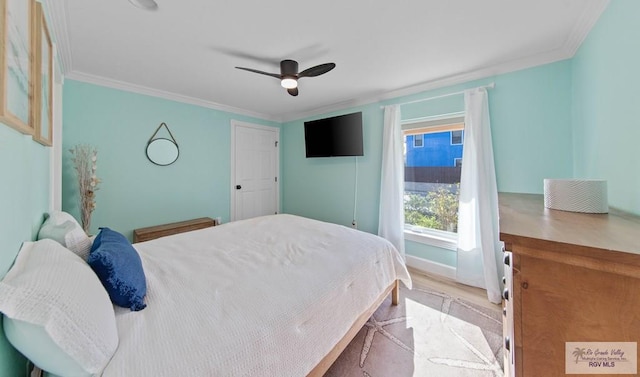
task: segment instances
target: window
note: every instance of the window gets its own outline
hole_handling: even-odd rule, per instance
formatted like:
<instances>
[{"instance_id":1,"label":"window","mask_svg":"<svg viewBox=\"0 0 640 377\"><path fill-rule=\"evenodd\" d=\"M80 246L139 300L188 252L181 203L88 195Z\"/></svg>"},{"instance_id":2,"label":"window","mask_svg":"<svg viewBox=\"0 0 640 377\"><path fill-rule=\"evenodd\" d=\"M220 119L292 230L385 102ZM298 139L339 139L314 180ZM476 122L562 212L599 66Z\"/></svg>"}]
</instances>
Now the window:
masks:
<instances>
[{"instance_id":1,"label":"window","mask_svg":"<svg viewBox=\"0 0 640 377\"><path fill-rule=\"evenodd\" d=\"M416 148L423 147L423 146L424 138L423 140L424 135L420 134L415 134L413 140L413 147Z\"/></svg>"},{"instance_id":2,"label":"window","mask_svg":"<svg viewBox=\"0 0 640 377\"><path fill-rule=\"evenodd\" d=\"M463 131L461 130L454 130L456 131L451 131L451 145L462 145L463 143Z\"/></svg>"},{"instance_id":3,"label":"window","mask_svg":"<svg viewBox=\"0 0 640 377\"><path fill-rule=\"evenodd\" d=\"M405 235L407 239L454 250L457 245L457 231L460 173L463 147L462 142L464 123L463 115L434 120L426 120L403 124L403 131L405 138L405 186L404 195ZM417 135L421 136L420 147L416 148Z\"/></svg>"}]
</instances>

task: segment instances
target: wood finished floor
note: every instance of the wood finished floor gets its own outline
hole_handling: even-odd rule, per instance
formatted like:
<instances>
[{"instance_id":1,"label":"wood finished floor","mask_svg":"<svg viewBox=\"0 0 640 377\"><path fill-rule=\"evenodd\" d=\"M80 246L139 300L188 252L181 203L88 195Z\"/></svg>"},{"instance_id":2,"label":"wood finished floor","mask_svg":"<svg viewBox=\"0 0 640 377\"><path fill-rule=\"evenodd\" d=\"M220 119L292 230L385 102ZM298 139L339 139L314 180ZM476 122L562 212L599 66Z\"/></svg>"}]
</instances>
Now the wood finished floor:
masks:
<instances>
[{"instance_id":1,"label":"wood finished floor","mask_svg":"<svg viewBox=\"0 0 640 377\"><path fill-rule=\"evenodd\" d=\"M420 287L437 290L455 297L462 298L477 305L499 311L501 310L501 305L492 303L487 299L487 295L484 289L468 286L440 276L430 275L409 267L408 269L410 273L414 287Z\"/></svg>"}]
</instances>

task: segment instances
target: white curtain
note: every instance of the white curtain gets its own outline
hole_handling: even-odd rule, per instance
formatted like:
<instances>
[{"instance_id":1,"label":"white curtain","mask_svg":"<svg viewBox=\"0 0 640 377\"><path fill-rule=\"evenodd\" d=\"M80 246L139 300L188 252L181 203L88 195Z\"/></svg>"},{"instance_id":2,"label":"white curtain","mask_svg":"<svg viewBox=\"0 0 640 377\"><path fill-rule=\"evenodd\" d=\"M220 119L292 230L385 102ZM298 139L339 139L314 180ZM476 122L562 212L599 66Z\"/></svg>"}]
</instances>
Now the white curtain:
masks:
<instances>
[{"instance_id":1,"label":"white curtain","mask_svg":"<svg viewBox=\"0 0 640 377\"><path fill-rule=\"evenodd\" d=\"M499 237L498 198L492 145L487 91L483 87L465 91L465 116L464 143L460 184L460 199L458 224L457 279L461 283L487 289L488 300L496 304L501 302L500 280L498 262L501 245Z\"/></svg>"},{"instance_id":2,"label":"white curtain","mask_svg":"<svg viewBox=\"0 0 640 377\"><path fill-rule=\"evenodd\" d=\"M401 114L399 105L393 105L384 107L384 120L380 199L378 235L390 241L398 250L404 258L404 205L403 201L404 187L403 135L401 128Z\"/></svg>"}]
</instances>

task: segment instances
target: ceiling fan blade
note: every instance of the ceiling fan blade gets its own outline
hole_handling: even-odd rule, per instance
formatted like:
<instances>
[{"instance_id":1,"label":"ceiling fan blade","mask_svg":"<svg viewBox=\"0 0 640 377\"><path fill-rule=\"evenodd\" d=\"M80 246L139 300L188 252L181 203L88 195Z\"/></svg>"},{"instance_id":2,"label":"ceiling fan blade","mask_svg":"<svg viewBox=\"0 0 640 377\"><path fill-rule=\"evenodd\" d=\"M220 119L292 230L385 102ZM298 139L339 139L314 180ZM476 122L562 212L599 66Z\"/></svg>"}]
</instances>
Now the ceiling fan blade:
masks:
<instances>
[{"instance_id":1,"label":"ceiling fan blade","mask_svg":"<svg viewBox=\"0 0 640 377\"><path fill-rule=\"evenodd\" d=\"M260 74L271 76L280 79L281 77L281 75L279 74L271 73L258 70L249 68L239 67L234 67L238 69L247 71Z\"/></svg>"},{"instance_id":2,"label":"ceiling fan blade","mask_svg":"<svg viewBox=\"0 0 640 377\"><path fill-rule=\"evenodd\" d=\"M328 72L333 69L335 68L336 64L334 63L327 63L319 65L306 69L298 74L298 77L313 77L321 75Z\"/></svg>"},{"instance_id":3,"label":"ceiling fan blade","mask_svg":"<svg viewBox=\"0 0 640 377\"><path fill-rule=\"evenodd\" d=\"M295 88L287 89L287 92L292 96L298 96L299 92L297 87Z\"/></svg>"},{"instance_id":4,"label":"ceiling fan blade","mask_svg":"<svg viewBox=\"0 0 640 377\"><path fill-rule=\"evenodd\" d=\"M213 45L208 47L211 50L234 58L238 58L244 60L249 60L263 65L270 66L275 66L279 64L280 60L279 58L273 58L268 56L253 54L231 48L221 47Z\"/></svg>"}]
</instances>

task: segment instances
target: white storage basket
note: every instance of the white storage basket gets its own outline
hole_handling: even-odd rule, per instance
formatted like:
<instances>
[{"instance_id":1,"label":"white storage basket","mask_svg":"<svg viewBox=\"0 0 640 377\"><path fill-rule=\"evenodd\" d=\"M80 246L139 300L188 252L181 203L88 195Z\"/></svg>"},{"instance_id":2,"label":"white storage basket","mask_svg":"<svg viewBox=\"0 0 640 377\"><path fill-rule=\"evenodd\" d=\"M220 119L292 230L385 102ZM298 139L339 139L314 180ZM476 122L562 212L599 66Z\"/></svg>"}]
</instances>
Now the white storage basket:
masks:
<instances>
[{"instance_id":1,"label":"white storage basket","mask_svg":"<svg viewBox=\"0 0 640 377\"><path fill-rule=\"evenodd\" d=\"M544 179L544 204L546 208L575 212L592 213L608 213L608 205L607 184L606 180L568 179Z\"/></svg>"}]
</instances>

